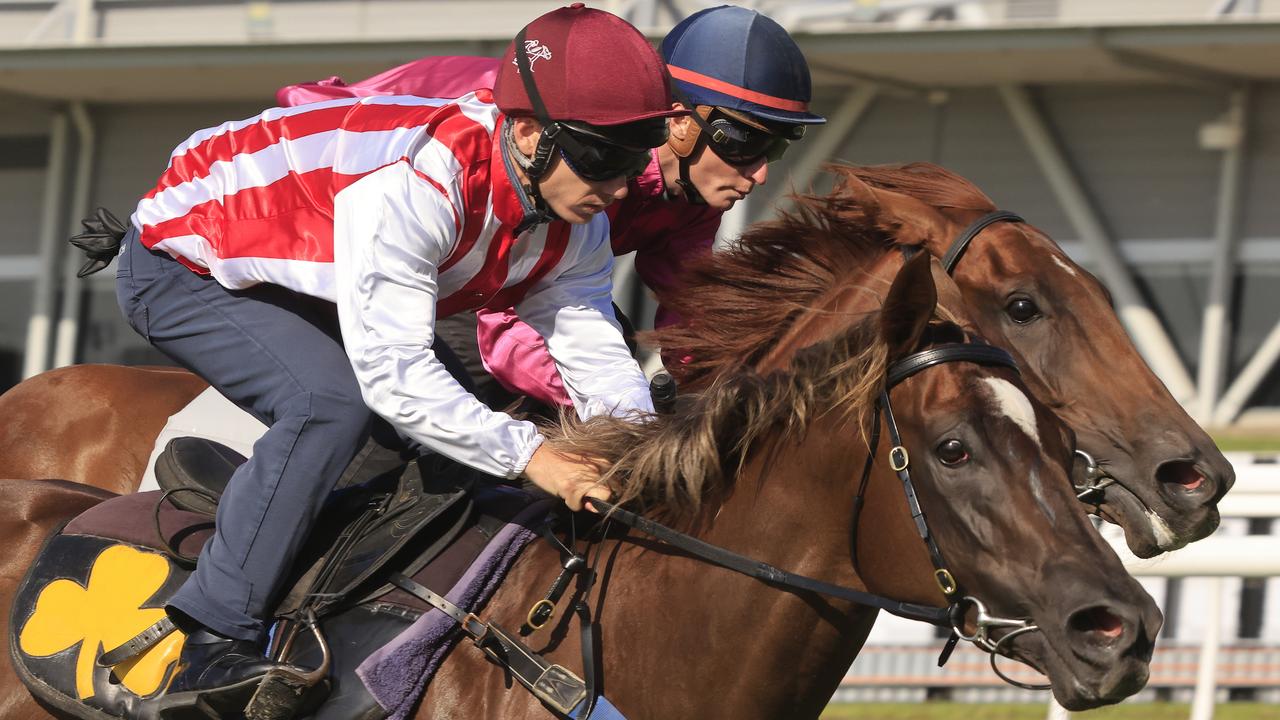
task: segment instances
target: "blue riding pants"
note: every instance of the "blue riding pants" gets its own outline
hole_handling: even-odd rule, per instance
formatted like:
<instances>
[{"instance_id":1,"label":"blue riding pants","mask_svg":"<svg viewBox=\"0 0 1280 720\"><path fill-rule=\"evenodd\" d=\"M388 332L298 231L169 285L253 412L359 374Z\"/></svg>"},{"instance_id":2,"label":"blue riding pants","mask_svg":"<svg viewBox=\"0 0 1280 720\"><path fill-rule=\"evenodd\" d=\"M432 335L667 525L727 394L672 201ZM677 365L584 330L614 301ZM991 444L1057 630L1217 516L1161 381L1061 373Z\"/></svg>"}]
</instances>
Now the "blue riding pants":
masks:
<instances>
[{"instance_id":1,"label":"blue riding pants","mask_svg":"<svg viewBox=\"0 0 1280 720\"><path fill-rule=\"evenodd\" d=\"M338 334L335 305L276 286L260 285L244 290L228 290L206 275L196 274L166 254L149 250L139 243L137 230L132 228L122 244L117 277L117 298L131 326L157 348L203 378L225 396L259 418L269 429L255 444L252 458L234 472L218 505L215 532L204 548L194 573L170 601L170 606L224 636L257 641L290 567L338 479L369 436L374 417L365 404Z\"/></svg>"}]
</instances>

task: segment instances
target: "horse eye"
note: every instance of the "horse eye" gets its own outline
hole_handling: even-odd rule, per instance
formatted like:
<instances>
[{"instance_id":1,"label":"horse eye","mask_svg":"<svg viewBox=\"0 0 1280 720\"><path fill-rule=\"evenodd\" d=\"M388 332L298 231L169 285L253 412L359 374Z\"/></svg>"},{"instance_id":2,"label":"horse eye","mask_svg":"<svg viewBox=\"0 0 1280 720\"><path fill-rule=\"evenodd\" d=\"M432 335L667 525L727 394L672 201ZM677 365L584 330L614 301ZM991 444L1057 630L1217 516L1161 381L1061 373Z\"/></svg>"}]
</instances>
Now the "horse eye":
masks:
<instances>
[{"instance_id":1,"label":"horse eye","mask_svg":"<svg viewBox=\"0 0 1280 720\"><path fill-rule=\"evenodd\" d=\"M1006 312L1013 321L1020 324L1025 324L1035 319L1040 316L1040 312L1035 303L1026 298L1016 298L1009 303L1006 308Z\"/></svg>"},{"instance_id":2,"label":"horse eye","mask_svg":"<svg viewBox=\"0 0 1280 720\"><path fill-rule=\"evenodd\" d=\"M941 462L946 465L951 466L959 465L965 462L969 459L969 454L967 448L960 440L952 438L943 441L937 446L936 453Z\"/></svg>"}]
</instances>

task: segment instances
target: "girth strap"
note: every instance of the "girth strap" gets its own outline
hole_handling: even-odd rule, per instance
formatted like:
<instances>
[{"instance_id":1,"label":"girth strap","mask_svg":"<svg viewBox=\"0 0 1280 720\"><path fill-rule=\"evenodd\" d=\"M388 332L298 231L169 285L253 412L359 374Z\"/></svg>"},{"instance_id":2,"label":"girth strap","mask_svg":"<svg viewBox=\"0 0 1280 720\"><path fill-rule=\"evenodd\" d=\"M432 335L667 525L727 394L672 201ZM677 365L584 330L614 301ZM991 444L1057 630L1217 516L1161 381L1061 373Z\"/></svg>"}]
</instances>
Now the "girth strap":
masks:
<instances>
[{"instance_id":1,"label":"girth strap","mask_svg":"<svg viewBox=\"0 0 1280 720\"><path fill-rule=\"evenodd\" d=\"M592 498L586 498L600 513L610 519L652 536L674 547L721 567L779 586L818 593L881 609L898 616L950 628L947 609L893 600L866 592L833 584L782 570L767 563L754 560L684 534L607 502Z\"/></svg>"},{"instance_id":2,"label":"girth strap","mask_svg":"<svg viewBox=\"0 0 1280 720\"><path fill-rule=\"evenodd\" d=\"M529 648L517 638L493 623L485 623L472 613L467 612L447 599L403 574L395 573L388 578L391 583L421 599L452 618L483 652L490 659L506 669L523 685L549 707L567 717L585 701L589 701L586 683L565 667L550 662Z\"/></svg>"}]
</instances>

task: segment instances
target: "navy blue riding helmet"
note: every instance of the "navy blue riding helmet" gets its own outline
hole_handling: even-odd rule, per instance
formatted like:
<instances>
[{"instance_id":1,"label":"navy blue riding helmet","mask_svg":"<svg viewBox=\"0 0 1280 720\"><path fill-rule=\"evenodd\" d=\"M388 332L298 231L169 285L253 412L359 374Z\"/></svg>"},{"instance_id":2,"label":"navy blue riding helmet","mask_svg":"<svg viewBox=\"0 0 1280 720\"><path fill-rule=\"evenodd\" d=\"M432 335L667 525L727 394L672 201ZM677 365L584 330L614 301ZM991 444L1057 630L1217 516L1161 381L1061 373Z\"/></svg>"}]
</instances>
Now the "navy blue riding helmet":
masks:
<instances>
[{"instance_id":1,"label":"navy blue riding helmet","mask_svg":"<svg viewBox=\"0 0 1280 720\"><path fill-rule=\"evenodd\" d=\"M754 10L726 5L700 11L681 21L664 39L661 50L671 76L675 98L691 109L698 129L682 142L673 137L668 142L680 161L681 184L692 202L701 200L687 175L691 157L703 142L730 165L742 166L779 159L791 141L801 138L807 125L825 123L825 118L810 112L811 80L808 65L799 47L780 24Z\"/></svg>"},{"instance_id":2,"label":"navy blue riding helmet","mask_svg":"<svg viewBox=\"0 0 1280 720\"><path fill-rule=\"evenodd\" d=\"M725 5L699 11L676 25L663 41L661 50L677 90L694 103L736 110L774 123L803 125L825 123L825 118L807 111L811 95L811 79L806 60L797 44L777 22L753 10Z\"/></svg>"}]
</instances>

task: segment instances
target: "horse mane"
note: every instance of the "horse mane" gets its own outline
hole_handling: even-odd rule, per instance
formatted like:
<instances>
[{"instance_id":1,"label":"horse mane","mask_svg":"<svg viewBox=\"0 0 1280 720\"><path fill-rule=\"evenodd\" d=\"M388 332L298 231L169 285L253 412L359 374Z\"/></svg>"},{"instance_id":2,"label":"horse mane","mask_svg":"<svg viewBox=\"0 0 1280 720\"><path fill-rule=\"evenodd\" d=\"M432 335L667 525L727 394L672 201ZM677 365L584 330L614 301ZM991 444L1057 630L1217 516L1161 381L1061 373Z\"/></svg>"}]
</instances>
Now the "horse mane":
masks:
<instances>
[{"instance_id":1,"label":"horse mane","mask_svg":"<svg viewBox=\"0 0 1280 720\"><path fill-rule=\"evenodd\" d=\"M685 387L706 388L685 398L675 413L638 422L604 416L581 422L569 417L545 431L552 450L600 460L603 481L614 489L618 501L643 500L679 514L695 514L704 500L727 491L759 441L771 448L800 437L818 416L840 410L863 430L883 382L887 351L878 335L879 312L870 313L838 335L799 352L786 370L761 375L752 369L801 315L840 283L854 283L862 271L901 246L892 235L900 223L880 218L880 207L866 207L853 187L859 182L877 189L908 195L932 206L979 210L994 209L990 199L967 180L929 163L875 166L827 165L838 182L830 193L793 194L794 209L780 211L775 219L752 225L731 248L694 261L685 271L679 293L660 299L683 320L678 325L647 335L678 361L667 364ZM939 314L945 321L956 319L940 305Z\"/></svg>"},{"instance_id":2,"label":"horse mane","mask_svg":"<svg viewBox=\"0 0 1280 720\"><path fill-rule=\"evenodd\" d=\"M662 304L683 319L678 325L648 335L646 339L664 348L666 356L682 360L668 363L669 369L685 387L701 387L727 368L756 364L804 311L813 307L823 295L842 282L856 282L856 276L890 250L910 245L894 239L901 220L881 217L880 207L867 207L853 187L858 183L912 197L932 206L979 210L995 209L990 199L968 180L929 162L897 165L859 166L832 163L825 168L837 181L831 193L792 194L793 210L781 210L773 220L752 225L728 251L712 254L691 263L683 272L679 292L661 296ZM697 348L697 353L685 358L679 348Z\"/></svg>"},{"instance_id":3,"label":"horse mane","mask_svg":"<svg viewBox=\"0 0 1280 720\"><path fill-rule=\"evenodd\" d=\"M913 163L870 166L857 166L838 164L827 165L826 169L838 177L852 176L873 187L912 197L934 207L993 212L997 208L992 200L968 180L946 169L931 163L915 162ZM843 186L838 185L835 192L840 192Z\"/></svg>"},{"instance_id":4,"label":"horse mane","mask_svg":"<svg viewBox=\"0 0 1280 720\"><path fill-rule=\"evenodd\" d=\"M759 450L773 451L786 442L800 439L815 420L837 411L864 430L884 381L888 349L879 336L879 312L874 312L833 338L798 352L787 370L762 375L751 369L720 375L706 390L683 397L674 413L642 419L599 416L583 421L570 417L544 429L548 445L557 452L596 460L602 470L601 480L615 492L615 501L622 503L637 500L681 517L696 516L704 501L727 495L745 462Z\"/></svg>"}]
</instances>

